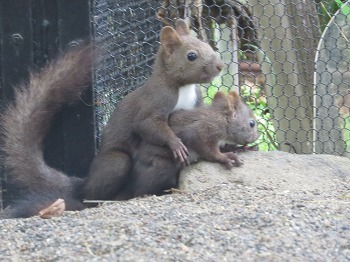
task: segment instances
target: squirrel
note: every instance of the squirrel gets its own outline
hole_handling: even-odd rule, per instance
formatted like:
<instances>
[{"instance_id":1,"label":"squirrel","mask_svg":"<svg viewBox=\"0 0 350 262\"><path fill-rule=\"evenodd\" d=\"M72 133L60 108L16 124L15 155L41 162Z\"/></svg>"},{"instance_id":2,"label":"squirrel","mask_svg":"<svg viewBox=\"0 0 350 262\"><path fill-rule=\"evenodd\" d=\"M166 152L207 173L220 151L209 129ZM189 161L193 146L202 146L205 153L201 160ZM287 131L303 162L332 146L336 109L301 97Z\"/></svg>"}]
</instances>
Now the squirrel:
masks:
<instances>
[{"instance_id":1,"label":"squirrel","mask_svg":"<svg viewBox=\"0 0 350 262\"><path fill-rule=\"evenodd\" d=\"M4 212L5 218L24 217L29 217L37 214L61 197L65 202L59 201L52 208L60 208L63 204L65 210L78 210L83 208L81 191L85 179L68 176L62 172L48 166L45 162L43 155L44 140L50 127L55 114L66 104L76 101L89 85L91 81L93 50L93 46L87 45L73 48L50 63L40 71L31 73L28 83L20 84L15 90L15 96L14 103L10 104L2 116L2 141L3 163L8 179L9 189L16 190L16 194L21 196L14 200Z\"/></svg>"},{"instance_id":2,"label":"squirrel","mask_svg":"<svg viewBox=\"0 0 350 262\"><path fill-rule=\"evenodd\" d=\"M242 163L234 152L220 152L220 147L222 143L234 145L244 145L254 142L259 136L256 120L253 112L240 97L237 92L231 91L226 95L220 91L216 93L210 106L203 106L190 110L180 110L171 114L169 118L169 126L188 148L190 153L190 163L200 159L208 161L217 162L223 164L226 168L230 169L235 165L240 166ZM166 190L177 187L179 173L184 166L175 161L169 149L165 147L155 145L143 140L134 152L133 159L133 166L130 177L130 182L116 199L126 199L150 194L161 195Z\"/></svg>"},{"instance_id":3,"label":"squirrel","mask_svg":"<svg viewBox=\"0 0 350 262\"><path fill-rule=\"evenodd\" d=\"M216 55L214 51L209 45L190 35L189 27L184 20L178 19L175 24L175 29L170 26L163 27L160 33L160 46L156 55L152 73L144 85L127 95L122 101L118 103L107 124L102 132L100 148L92 162L84 190L86 199L91 200L106 200L113 199L122 189L126 185L132 165L132 154L137 145L143 140L156 145L165 146L170 149L174 157L182 163L187 161L188 152L186 147L170 128L168 124L169 115L173 112L180 109L190 110L202 99L198 95L196 84L208 83L221 72L224 64Z\"/></svg>"}]
</instances>

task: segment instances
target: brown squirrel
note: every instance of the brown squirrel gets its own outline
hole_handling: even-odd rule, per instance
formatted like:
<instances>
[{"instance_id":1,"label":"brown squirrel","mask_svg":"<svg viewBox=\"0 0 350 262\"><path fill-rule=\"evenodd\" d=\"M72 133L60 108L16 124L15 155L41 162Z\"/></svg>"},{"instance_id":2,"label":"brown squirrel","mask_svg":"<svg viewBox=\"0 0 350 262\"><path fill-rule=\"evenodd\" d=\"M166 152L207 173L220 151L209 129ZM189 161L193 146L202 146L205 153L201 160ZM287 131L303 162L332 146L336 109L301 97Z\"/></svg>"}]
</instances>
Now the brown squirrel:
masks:
<instances>
[{"instance_id":1,"label":"brown squirrel","mask_svg":"<svg viewBox=\"0 0 350 262\"><path fill-rule=\"evenodd\" d=\"M93 160L84 190L86 199L91 200L106 200L115 198L129 180L128 175L132 167L132 154L137 145L143 140L156 145L165 146L171 150L175 158L182 162L186 162L188 151L184 144L169 127L168 120L170 114L179 109L193 109L200 98L196 89L196 84L209 82L218 75L223 67L223 62L218 59L213 49L207 44L190 35L190 31L184 20L178 19L174 28L167 26L163 27L160 34L160 47L155 58L153 72L144 85L126 96L122 101L118 103L111 117L102 134L100 150Z\"/></svg>"},{"instance_id":2,"label":"brown squirrel","mask_svg":"<svg viewBox=\"0 0 350 262\"><path fill-rule=\"evenodd\" d=\"M238 166L242 164L234 152L229 152L223 153L219 151L221 143L245 145L254 142L259 136L256 120L252 110L245 104L236 92L231 91L227 96L220 92L216 94L210 106L203 106L190 110L183 110L177 111L171 114L169 120L169 125L176 135L180 138L190 151L190 161L192 162L198 159L215 162L223 164L226 168L231 169L235 164ZM116 199L126 199L139 196L153 194L159 195L164 193L164 190L177 187L178 176L183 165L174 160L170 150L166 147L159 146L143 141L139 145L135 151L133 157L133 166L130 177L130 182Z\"/></svg>"},{"instance_id":3,"label":"brown squirrel","mask_svg":"<svg viewBox=\"0 0 350 262\"><path fill-rule=\"evenodd\" d=\"M93 51L91 46L73 48L69 51L50 63L40 71L31 74L28 83L24 83L18 86L15 91L15 100L2 115L2 142L3 162L8 179L9 189L14 190L19 197L5 210L5 217L28 217L38 214L43 208L47 207L60 198L64 199L64 205L66 210L77 210L83 208L82 201L83 197L81 193L84 180L76 177L69 177L62 172L50 167L45 163L43 155L44 139L51 125L54 116L64 104L78 100L82 92L89 86L91 79Z\"/></svg>"}]
</instances>

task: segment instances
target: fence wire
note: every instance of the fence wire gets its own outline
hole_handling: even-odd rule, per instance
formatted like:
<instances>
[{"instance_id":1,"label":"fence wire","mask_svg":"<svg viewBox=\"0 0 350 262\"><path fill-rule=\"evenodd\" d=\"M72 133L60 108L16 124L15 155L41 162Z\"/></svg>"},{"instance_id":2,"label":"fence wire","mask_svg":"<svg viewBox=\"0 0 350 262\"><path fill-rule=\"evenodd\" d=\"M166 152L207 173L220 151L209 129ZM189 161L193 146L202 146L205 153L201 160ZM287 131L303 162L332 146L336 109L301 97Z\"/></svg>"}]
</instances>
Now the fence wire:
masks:
<instances>
[{"instance_id":1,"label":"fence wire","mask_svg":"<svg viewBox=\"0 0 350 262\"><path fill-rule=\"evenodd\" d=\"M117 102L121 100L124 96L144 83L151 71L155 53L158 47L158 37L161 26L161 22L156 19L155 11L159 5L159 1L140 0L102 1L98 0L93 2L93 29L96 42L102 45L103 54L99 59L99 64L95 71L95 89L97 136L100 137L100 131L107 122Z\"/></svg>"},{"instance_id":2,"label":"fence wire","mask_svg":"<svg viewBox=\"0 0 350 262\"><path fill-rule=\"evenodd\" d=\"M185 0L143 1L117 1L95 0L93 11L95 36L106 45L108 51L101 60L101 66L97 68L95 84L99 130L103 127L116 103L125 95L142 84L150 73L154 55L159 45L158 38L161 25L172 25L178 17L186 19L197 36L208 43L219 52L226 65L221 75L210 84L203 86L204 101L208 103L217 90L238 90L254 110L260 124L259 128L262 135L258 142L260 150L281 150L298 153L323 153L339 155L347 155L350 149L349 90L347 85L350 30L348 30L349 18L348 4L343 5L340 1L310 1L244 0ZM336 45L339 55L335 56L330 50ZM342 67L338 66L341 60Z\"/></svg>"}]
</instances>

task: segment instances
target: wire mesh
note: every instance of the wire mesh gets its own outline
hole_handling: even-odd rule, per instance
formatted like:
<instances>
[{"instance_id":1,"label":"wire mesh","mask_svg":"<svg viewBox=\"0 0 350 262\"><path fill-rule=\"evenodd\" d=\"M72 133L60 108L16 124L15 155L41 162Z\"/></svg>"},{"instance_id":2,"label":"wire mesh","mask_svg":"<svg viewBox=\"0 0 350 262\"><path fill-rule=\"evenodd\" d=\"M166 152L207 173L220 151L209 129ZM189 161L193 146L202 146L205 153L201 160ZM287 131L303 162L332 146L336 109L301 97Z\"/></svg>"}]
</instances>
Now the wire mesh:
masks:
<instances>
[{"instance_id":1,"label":"wire mesh","mask_svg":"<svg viewBox=\"0 0 350 262\"><path fill-rule=\"evenodd\" d=\"M158 36L161 26L160 21L156 20L155 11L160 1L147 1L149 0L133 1L100 1L98 0L93 2L93 16L94 34L96 42L102 45L102 54L99 59L97 67L95 71L95 93L97 125L97 137L99 137L100 131L107 122L117 102L121 100L124 96L144 83L150 73L154 59L154 55L158 47Z\"/></svg>"},{"instance_id":2,"label":"wire mesh","mask_svg":"<svg viewBox=\"0 0 350 262\"><path fill-rule=\"evenodd\" d=\"M106 122L117 101L129 92L142 84L150 73L154 55L158 47L158 37L161 25L173 25L175 19L180 17L186 19L197 36L208 43L219 52L227 67L220 76L208 85L203 86L204 101L208 103L217 90L237 89L254 110L259 122L259 128L262 135L259 141L259 150L272 150L276 149L298 153L324 153L340 155L348 155L350 148L349 115L350 97L346 79L348 75L348 33L349 11L341 1L315 1L239 0L174 0L152 1L117 1L95 0L93 10L95 37L105 43L108 51L102 59L102 66L97 69L95 85L96 89L97 113L100 130ZM338 46L341 41L340 56L324 56L334 44ZM343 22L334 26L333 34L322 35L329 27L336 15ZM329 73L329 66L342 60L343 67L332 66L335 73ZM333 44L318 44L331 37L337 39ZM319 76L328 76L326 86L323 90L321 84L325 85Z\"/></svg>"}]
</instances>

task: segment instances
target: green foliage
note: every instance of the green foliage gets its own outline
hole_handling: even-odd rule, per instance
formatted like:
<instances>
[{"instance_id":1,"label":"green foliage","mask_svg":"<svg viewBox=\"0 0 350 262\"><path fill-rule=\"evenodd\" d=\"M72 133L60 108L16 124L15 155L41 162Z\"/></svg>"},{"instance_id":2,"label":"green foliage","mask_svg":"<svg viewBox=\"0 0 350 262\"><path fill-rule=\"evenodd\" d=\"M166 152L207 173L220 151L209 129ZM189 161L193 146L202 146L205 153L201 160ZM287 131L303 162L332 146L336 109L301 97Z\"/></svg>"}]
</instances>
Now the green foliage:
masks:
<instances>
[{"instance_id":1,"label":"green foliage","mask_svg":"<svg viewBox=\"0 0 350 262\"><path fill-rule=\"evenodd\" d=\"M350 21L350 10L349 6L343 4L347 1L335 0L324 0L319 2L318 9L319 16L321 28L322 33L334 14L340 9L340 10Z\"/></svg>"},{"instance_id":2,"label":"green foliage","mask_svg":"<svg viewBox=\"0 0 350 262\"><path fill-rule=\"evenodd\" d=\"M267 109L267 105L266 98L262 95L262 91L260 87L255 86L255 88L245 85L241 87L241 94L246 100L247 105L253 110L258 123L258 128L260 136L255 143L259 145L258 146L260 151L267 151L274 150L278 149L278 144L276 141L275 133L275 129L271 121L271 113Z\"/></svg>"},{"instance_id":3,"label":"green foliage","mask_svg":"<svg viewBox=\"0 0 350 262\"><path fill-rule=\"evenodd\" d=\"M343 140L345 141L346 145L346 151L349 152L350 150L350 116L348 116L344 118L343 132L342 134L343 136Z\"/></svg>"},{"instance_id":4,"label":"green foliage","mask_svg":"<svg viewBox=\"0 0 350 262\"><path fill-rule=\"evenodd\" d=\"M260 136L257 142L259 145L259 150L264 151L275 150L279 150L279 145L277 141L275 133L275 129L272 122L272 117L271 113L268 109L266 97L264 95L260 86L255 86L255 88L251 88L250 86L241 86L241 90L242 96L246 98L247 102L251 109L253 110L259 124L258 128L260 133ZM273 71L272 62L264 51L258 47L254 45L250 44L245 44L244 46L253 50L260 53L263 59L263 61L271 65L271 73L273 73L268 76L272 78L271 83L276 83L276 75ZM267 77L266 73L264 77Z\"/></svg>"},{"instance_id":5,"label":"green foliage","mask_svg":"<svg viewBox=\"0 0 350 262\"><path fill-rule=\"evenodd\" d=\"M222 79L220 78L215 78L210 84L210 86L206 89L202 90L204 104L210 105L217 91L222 91L226 93L228 93L228 88L224 88L220 86L222 86Z\"/></svg>"}]
</instances>

